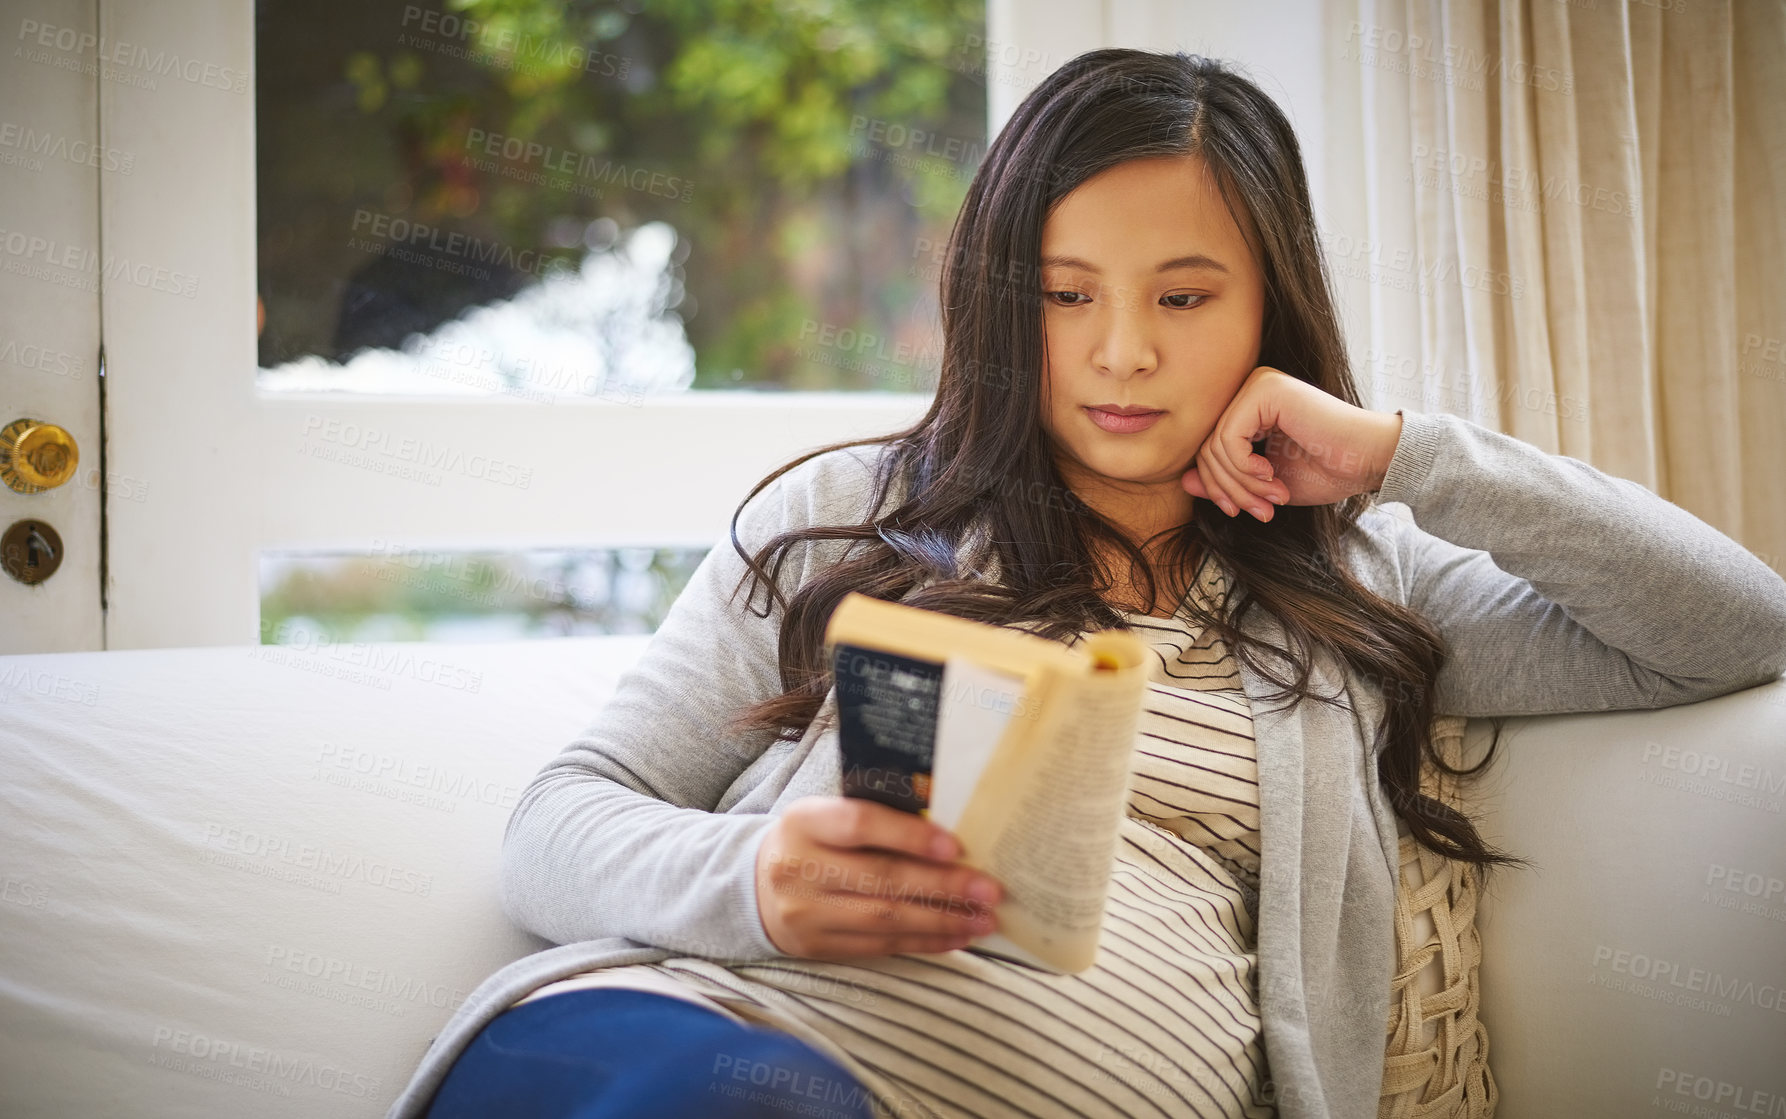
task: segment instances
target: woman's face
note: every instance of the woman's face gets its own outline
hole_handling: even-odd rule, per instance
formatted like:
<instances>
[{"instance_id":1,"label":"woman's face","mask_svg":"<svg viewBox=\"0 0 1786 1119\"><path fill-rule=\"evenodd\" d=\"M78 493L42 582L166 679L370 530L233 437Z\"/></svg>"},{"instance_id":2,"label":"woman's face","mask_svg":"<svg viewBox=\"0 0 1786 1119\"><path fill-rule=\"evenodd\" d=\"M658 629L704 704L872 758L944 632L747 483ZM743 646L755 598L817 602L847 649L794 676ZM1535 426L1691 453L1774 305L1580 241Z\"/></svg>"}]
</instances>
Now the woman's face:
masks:
<instances>
[{"instance_id":1,"label":"woman's face","mask_svg":"<svg viewBox=\"0 0 1786 1119\"><path fill-rule=\"evenodd\" d=\"M1059 201L1045 221L1040 249L1045 360L1043 412L1063 476L1076 493L1106 516L1145 535L1189 521L1192 499L1179 480L1239 387L1257 364L1264 304L1264 279L1244 236L1227 209L1204 162L1196 155L1132 160L1095 175ZM1124 423L1093 408L1100 406L1149 408L1152 420Z\"/></svg>"}]
</instances>

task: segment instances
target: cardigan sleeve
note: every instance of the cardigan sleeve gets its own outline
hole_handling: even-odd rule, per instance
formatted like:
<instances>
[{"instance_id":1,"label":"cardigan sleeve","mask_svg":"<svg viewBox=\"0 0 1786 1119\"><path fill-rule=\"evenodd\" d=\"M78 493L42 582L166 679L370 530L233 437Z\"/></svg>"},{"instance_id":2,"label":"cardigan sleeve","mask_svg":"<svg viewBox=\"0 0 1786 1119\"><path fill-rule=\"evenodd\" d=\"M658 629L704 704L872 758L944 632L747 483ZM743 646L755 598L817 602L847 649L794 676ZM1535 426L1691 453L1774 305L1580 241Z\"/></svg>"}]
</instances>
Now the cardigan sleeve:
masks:
<instances>
[{"instance_id":1,"label":"cardigan sleeve","mask_svg":"<svg viewBox=\"0 0 1786 1119\"><path fill-rule=\"evenodd\" d=\"M781 694L778 652L781 610L761 618L767 588L738 584L747 571L727 532L700 562L637 662L619 677L615 691L582 734L545 765L520 796L504 833L501 874L503 909L517 925L560 945L613 935L714 959L739 960L784 956L764 932L756 906L756 850L775 817L762 813L718 814L713 808L733 781L774 739L767 731L745 738L723 735L721 723L746 704ZM751 555L779 531L840 519L839 510L854 504L850 519L860 518L866 491L861 460L848 448L825 453L790 470L750 500L738 516L738 540ZM787 596L804 581L814 560L810 541L790 548L776 578Z\"/></svg>"},{"instance_id":2,"label":"cardigan sleeve","mask_svg":"<svg viewBox=\"0 0 1786 1119\"><path fill-rule=\"evenodd\" d=\"M1448 649L1437 684L1436 710L1467 717L1663 707L1702 700L1773 680L1786 668L1786 582L1741 545L1689 512L1635 482L1611 476L1578 459L1550 453L1455 415L1401 410L1402 431L1377 498L1405 503L1414 523L1378 512L1389 533L1404 602L1436 625Z\"/></svg>"}]
</instances>

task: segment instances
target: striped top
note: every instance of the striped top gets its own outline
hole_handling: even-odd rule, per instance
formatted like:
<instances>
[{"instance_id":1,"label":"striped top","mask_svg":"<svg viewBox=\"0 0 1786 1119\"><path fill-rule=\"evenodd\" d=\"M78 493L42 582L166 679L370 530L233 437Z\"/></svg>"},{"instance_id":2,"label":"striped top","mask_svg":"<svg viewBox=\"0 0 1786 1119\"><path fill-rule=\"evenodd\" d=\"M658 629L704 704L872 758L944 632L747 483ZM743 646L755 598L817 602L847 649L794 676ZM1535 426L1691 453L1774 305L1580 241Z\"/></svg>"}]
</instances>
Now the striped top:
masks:
<instances>
[{"instance_id":1,"label":"striped top","mask_svg":"<svg viewBox=\"0 0 1786 1119\"><path fill-rule=\"evenodd\" d=\"M695 956L607 968L544 985L521 1001L589 986L636 986L700 1002L733 1018L783 1029L840 1061L877 1097L877 1113L914 1117L1196 1116L1205 1118L1275 1116L1259 1087L1268 1078L1256 997L1256 912L1260 858L1258 785L1250 709L1233 655L1223 642L1179 616L1168 619L1128 612L1127 621L1155 652L1095 964L1077 975L1054 975L966 950L868 957L848 962L791 958L726 965ZM1190 594L1215 604L1228 593L1222 566L1206 556Z\"/></svg>"}]
</instances>

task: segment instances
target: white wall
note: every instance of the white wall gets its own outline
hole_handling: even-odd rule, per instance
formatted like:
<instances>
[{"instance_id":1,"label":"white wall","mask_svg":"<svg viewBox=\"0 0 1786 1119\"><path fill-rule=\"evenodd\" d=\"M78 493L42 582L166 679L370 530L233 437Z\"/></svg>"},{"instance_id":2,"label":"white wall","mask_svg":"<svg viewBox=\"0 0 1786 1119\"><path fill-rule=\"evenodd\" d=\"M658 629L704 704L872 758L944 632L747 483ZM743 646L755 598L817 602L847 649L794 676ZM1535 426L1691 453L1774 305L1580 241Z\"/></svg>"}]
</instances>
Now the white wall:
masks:
<instances>
[{"instance_id":1,"label":"white wall","mask_svg":"<svg viewBox=\"0 0 1786 1119\"><path fill-rule=\"evenodd\" d=\"M1326 194L1325 157L1327 118L1323 87L1330 55L1324 50L1323 7L1319 0L988 0L988 68L989 132L997 133L1021 99L1064 61L1087 50L1116 46L1162 51L1178 50L1231 61L1274 98L1290 118L1301 142L1318 213Z\"/></svg>"}]
</instances>

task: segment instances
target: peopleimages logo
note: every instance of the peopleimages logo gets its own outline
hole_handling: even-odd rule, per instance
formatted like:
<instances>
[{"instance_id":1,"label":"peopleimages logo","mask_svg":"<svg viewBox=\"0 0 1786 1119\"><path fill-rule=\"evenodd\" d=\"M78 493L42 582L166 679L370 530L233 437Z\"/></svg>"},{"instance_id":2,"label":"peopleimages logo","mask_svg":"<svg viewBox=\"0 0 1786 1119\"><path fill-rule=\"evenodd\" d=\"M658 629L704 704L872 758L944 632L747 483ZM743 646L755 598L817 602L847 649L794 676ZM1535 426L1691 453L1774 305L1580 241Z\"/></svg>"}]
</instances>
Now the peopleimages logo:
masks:
<instances>
[{"instance_id":1,"label":"peopleimages logo","mask_svg":"<svg viewBox=\"0 0 1786 1119\"><path fill-rule=\"evenodd\" d=\"M1673 788L1714 799L1773 812L1781 812L1782 798L1786 796L1786 772L1778 772L1753 763L1741 762L1710 752L1647 742L1642 755L1643 770L1638 774L1643 781L1660 787Z\"/></svg>"},{"instance_id":2,"label":"peopleimages logo","mask_svg":"<svg viewBox=\"0 0 1786 1119\"><path fill-rule=\"evenodd\" d=\"M512 809L518 800L520 790L513 785L490 781L441 765L324 742L319 751L318 765L374 779L387 781L497 808Z\"/></svg>"},{"instance_id":3,"label":"peopleimages logo","mask_svg":"<svg viewBox=\"0 0 1786 1119\"><path fill-rule=\"evenodd\" d=\"M1786 881L1777 877L1716 864L1710 864L1706 879L1706 886L1766 901L1786 900Z\"/></svg>"},{"instance_id":4,"label":"peopleimages logo","mask_svg":"<svg viewBox=\"0 0 1786 1119\"><path fill-rule=\"evenodd\" d=\"M27 126L8 121L0 123L0 146L25 155L45 157L122 174L131 171L136 158L132 153L55 133L37 131Z\"/></svg>"},{"instance_id":5,"label":"peopleimages logo","mask_svg":"<svg viewBox=\"0 0 1786 1119\"><path fill-rule=\"evenodd\" d=\"M99 251L18 230L0 229L0 252L6 259L0 265L0 270L86 291L96 291L99 279L109 283L126 283L188 298L196 297L198 277L145 262L112 255L102 255Z\"/></svg>"},{"instance_id":6,"label":"peopleimages logo","mask_svg":"<svg viewBox=\"0 0 1786 1119\"><path fill-rule=\"evenodd\" d=\"M556 72L568 69L626 80L632 59L571 43L520 32L516 27L488 23L451 13L444 13L414 5L404 6L399 44L448 56L470 59L480 64L522 73L545 69ZM476 46L461 46L448 41L476 42Z\"/></svg>"},{"instance_id":7,"label":"peopleimages logo","mask_svg":"<svg viewBox=\"0 0 1786 1119\"><path fill-rule=\"evenodd\" d=\"M90 55L111 79L117 69L140 71L144 75L176 78L192 84L240 93L247 92L250 75L248 71L119 40L112 40L71 27L44 23L29 18L21 20L16 40L15 57L90 74L97 72L94 63L67 65L68 59L58 59L45 53L51 49L79 58ZM155 88L151 81L146 88Z\"/></svg>"},{"instance_id":8,"label":"peopleimages logo","mask_svg":"<svg viewBox=\"0 0 1786 1119\"><path fill-rule=\"evenodd\" d=\"M395 645L367 642L344 642L294 625L291 618L274 624L262 623L263 642L271 635L274 643L257 645L249 653L250 658L328 676L389 691L395 679L405 677L417 682L475 694L481 691L483 673L427 656L417 657L400 643Z\"/></svg>"},{"instance_id":9,"label":"peopleimages logo","mask_svg":"<svg viewBox=\"0 0 1786 1119\"><path fill-rule=\"evenodd\" d=\"M412 1004L423 1004L438 1009L455 1010L465 999L467 992L455 987L429 982L381 968L369 967L323 953L287 944L269 944L266 959L269 968L318 981Z\"/></svg>"},{"instance_id":10,"label":"peopleimages logo","mask_svg":"<svg viewBox=\"0 0 1786 1119\"><path fill-rule=\"evenodd\" d=\"M0 702L6 702L12 692L28 692L44 698L49 698L91 706L97 705L99 696L96 685L82 681L16 664L0 671Z\"/></svg>"},{"instance_id":11,"label":"peopleimages logo","mask_svg":"<svg viewBox=\"0 0 1786 1119\"><path fill-rule=\"evenodd\" d=\"M1741 1114L1786 1117L1786 1094L1761 1090L1673 1068L1660 1067L1654 1091L1662 1095L1655 1101L1670 1112L1688 1112L1689 1100L1716 1107L1728 1107ZM1691 1113L1697 1115L1714 1114L1701 1108L1694 1108ZM1684 1098L1670 1100L1667 1095Z\"/></svg>"},{"instance_id":12,"label":"peopleimages logo","mask_svg":"<svg viewBox=\"0 0 1786 1119\"><path fill-rule=\"evenodd\" d=\"M355 210L351 230L357 235L367 235L386 245L401 245L411 248L422 247L443 257L457 257L480 264L494 263L514 271L543 275L554 263L554 258L532 249L515 250L512 246L499 242L487 242L475 236L447 231L425 223L362 209ZM350 247L363 247L355 244L350 240Z\"/></svg>"},{"instance_id":13,"label":"peopleimages logo","mask_svg":"<svg viewBox=\"0 0 1786 1119\"><path fill-rule=\"evenodd\" d=\"M586 153L520 137L470 128L464 145L490 159L472 161L481 170L503 172L522 181L564 187L578 179L686 202L692 198L693 181L644 167L632 167L604 156ZM493 162L495 157L523 167L539 167L540 171L516 173Z\"/></svg>"},{"instance_id":14,"label":"peopleimages logo","mask_svg":"<svg viewBox=\"0 0 1786 1119\"><path fill-rule=\"evenodd\" d=\"M215 1075L222 1070L259 1074L271 1078L281 1090L293 1085L303 1085L358 1098L367 1098L380 1090L382 1079L351 1071L332 1063L285 1055L268 1048L228 1041L193 1031L158 1025L152 1035L150 1063L232 1083L231 1077ZM244 1086L260 1089L261 1085L249 1083Z\"/></svg>"},{"instance_id":15,"label":"peopleimages logo","mask_svg":"<svg viewBox=\"0 0 1786 1119\"><path fill-rule=\"evenodd\" d=\"M1596 946L1593 953L1594 980L1602 986L1693 1009L1729 1017L1733 1004L1747 1004L1761 1010L1786 1014L1786 990L1776 983L1762 983L1725 975L1717 971L1603 944Z\"/></svg>"},{"instance_id":16,"label":"peopleimages logo","mask_svg":"<svg viewBox=\"0 0 1786 1119\"><path fill-rule=\"evenodd\" d=\"M356 880L396 892L425 897L432 895L432 875L402 867L389 861L352 852L337 852L321 846L254 830L207 823L204 837L205 845L216 850L253 859L277 861L330 878Z\"/></svg>"},{"instance_id":17,"label":"peopleimages logo","mask_svg":"<svg viewBox=\"0 0 1786 1119\"><path fill-rule=\"evenodd\" d=\"M533 469L481 452L467 453L460 448L440 445L430 441L348 421L314 415L307 417L300 437L300 451L321 458L335 458L346 464L378 469L378 463L410 468L424 477L440 478L432 472L442 472L520 489L530 488ZM382 469L378 472L392 473L397 471Z\"/></svg>"},{"instance_id":18,"label":"peopleimages logo","mask_svg":"<svg viewBox=\"0 0 1786 1119\"><path fill-rule=\"evenodd\" d=\"M0 362L37 370L56 376L66 376L79 372L82 364L73 354L44 345L9 339L0 339Z\"/></svg>"}]
</instances>

